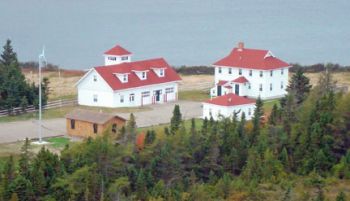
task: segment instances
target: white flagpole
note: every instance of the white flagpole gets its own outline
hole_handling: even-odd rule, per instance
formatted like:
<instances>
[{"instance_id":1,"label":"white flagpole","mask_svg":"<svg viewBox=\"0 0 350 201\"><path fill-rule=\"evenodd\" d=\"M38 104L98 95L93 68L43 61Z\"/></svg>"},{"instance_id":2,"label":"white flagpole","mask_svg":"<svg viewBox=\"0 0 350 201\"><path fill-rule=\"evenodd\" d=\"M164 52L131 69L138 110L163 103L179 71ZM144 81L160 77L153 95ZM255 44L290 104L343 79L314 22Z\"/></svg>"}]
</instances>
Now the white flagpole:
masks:
<instances>
[{"instance_id":1,"label":"white flagpole","mask_svg":"<svg viewBox=\"0 0 350 201\"><path fill-rule=\"evenodd\" d=\"M39 143L42 143L42 84L41 73L41 69L43 66L43 62L45 66L46 65L45 52L45 48L44 46L42 52L39 56L39 133L38 135L39 139Z\"/></svg>"}]
</instances>

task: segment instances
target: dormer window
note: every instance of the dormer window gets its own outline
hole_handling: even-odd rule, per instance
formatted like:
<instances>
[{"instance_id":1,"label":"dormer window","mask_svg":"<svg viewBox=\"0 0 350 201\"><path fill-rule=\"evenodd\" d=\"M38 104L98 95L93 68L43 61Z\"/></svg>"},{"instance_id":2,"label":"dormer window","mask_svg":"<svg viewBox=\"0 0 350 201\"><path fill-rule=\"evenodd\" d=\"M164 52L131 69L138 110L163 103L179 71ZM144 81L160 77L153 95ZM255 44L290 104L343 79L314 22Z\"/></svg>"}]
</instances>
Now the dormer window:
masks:
<instances>
[{"instance_id":1,"label":"dormer window","mask_svg":"<svg viewBox=\"0 0 350 201\"><path fill-rule=\"evenodd\" d=\"M128 80L127 74L123 74L123 82L127 82Z\"/></svg>"},{"instance_id":2,"label":"dormer window","mask_svg":"<svg viewBox=\"0 0 350 201\"><path fill-rule=\"evenodd\" d=\"M142 72L141 77L142 79L146 79L146 74L147 76L146 72Z\"/></svg>"},{"instance_id":3,"label":"dormer window","mask_svg":"<svg viewBox=\"0 0 350 201\"><path fill-rule=\"evenodd\" d=\"M94 75L93 77L93 81L96 82L97 80L97 75Z\"/></svg>"},{"instance_id":4,"label":"dormer window","mask_svg":"<svg viewBox=\"0 0 350 201\"><path fill-rule=\"evenodd\" d=\"M152 68L152 69L157 76L160 77L164 77L165 75L165 68L154 67L156 68Z\"/></svg>"},{"instance_id":5,"label":"dormer window","mask_svg":"<svg viewBox=\"0 0 350 201\"><path fill-rule=\"evenodd\" d=\"M160 77L164 77L164 69L160 69L159 75Z\"/></svg>"},{"instance_id":6,"label":"dormer window","mask_svg":"<svg viewBox=\"0 0 350 201\"><path fill-rule=\"evenodd\" d=\"M123 61L128 60L128 56L125 56L121 57L121 60Z\"/></svg>"}]
</instances>

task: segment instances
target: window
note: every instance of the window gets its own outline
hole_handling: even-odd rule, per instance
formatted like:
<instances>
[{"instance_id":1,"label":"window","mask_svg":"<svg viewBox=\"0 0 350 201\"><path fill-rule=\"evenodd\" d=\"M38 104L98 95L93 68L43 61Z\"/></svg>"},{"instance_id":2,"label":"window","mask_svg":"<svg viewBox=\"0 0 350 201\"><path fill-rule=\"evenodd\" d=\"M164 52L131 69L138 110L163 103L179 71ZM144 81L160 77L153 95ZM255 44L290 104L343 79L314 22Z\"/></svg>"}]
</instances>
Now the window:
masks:
<instances>
[{"instance_id":1,"label":"window","mask_svg":"<svg viewBox=\"0 0 350 201\"><path fill-rule=\"evenodd\" d=\"M165 93L173 93L174 92L174 88L172 86L171 88L167 88L165 89Z\"/></svg>"},{"instance_id":2,"label":"window","mask_svg":"<svg viewBox=\"0 0 350 201\"><path fill-rule=\"evenodd\" d=\"M272 78L273 74L273 70L270 71L270 75Z\"/></svg>"},{"instance_id":3,"label":"window","mask_svg":"<svg viewBox=\"0 0 350 201\"><path fill-rule=\"evenodd\" d=\"M239 69L239 75L242 75L242 69Z\"/></svg>"},{"instance_id":4,"label":"window","mask_svg":"<svg viewBox=\"0 0 350 201\"><path fill-rule=\"evenodd\" d=\"M270 83L270 91L272 91L273 87L272 83Z\"/></svg>"},{"instance_id":5,"label":"window","mask_svg":"<svg viewBox=\"0 0 350 201\"><path fill-rule=\"evenodd\" d=\"M263 87L262 84L259 84L259 91L263 91Z\"/></svg>"},{"instance_id":6,"label":"window","mask_svg":"<svg viewBox=\"0 0 350 201\"><path fill-rule=\"evenodd\" d=\"M97 76L95 74L93 77L93 81L96 82L97 80Z\"/></svg>"},{"instance_id":7,"label":"window","mask_svg":"<svg viewBox=\"0 0 350 201\"><path fill-rule=\"evenodd\" d=\"M281 71L281 75L285 74L284 73L284 69L282 67Z\"/></svg>"},{"instance_id":8,"label":"window","mask_svg":"<svg viewBox=\"0 0 350 201\"><path fill-rule=\"evenodd\" d=\"M116 61L116 57L108 57L108 60L115 61Z\"/></svg>"},{"instance_id":9,"label":"window","mask_svg":"<svg viewBox=\"0 0 350 201\"><path fill-rule=\"evenodd\" d=\"M96 135L97 134L98 128L98 126L95 122L93 125L93 131Z\"/></svg>"},{"instance_id":10,"label":"window","mask_svg":"<svg viewBox=\"0 0 350 201\"><path fill-rule=\"evenodd\" d=\"M228 73L231 74L232 74L232 68L228 68Z\"/></svg>"},{"instance_id":11,"label":"window","mask_svg":"<svg viewBox=\"0 0 350 201\"><path fill-rule=\"evenodd\" d=\"M218 69L218 73L222 74L220 73L222 73L222 68L220 66Z\"/></svg>"},{"instance_id":12,"label":"window","mask_svg":"<svg viewBox=\"0 0 350 201\"><path fill-rule=\"evenodd\" d=\"M248 87L248 89L251 89L251 84L249 82Z\"/></svg>"},{"instance_id":13,"label":"window","mask_svg":"<svg viewBox=\"0 0 350 201\"><path fill-rule=\"evenodd\" d=\"M143 97L149 97L150 95L150 91L144 91L146 92L142 92L141 95Z\"/></svg>"},{"instance_id":14,"label":"window","mask_svg":"<svg viewBox=\"0 0 350 201\"><path fill-rule=\"evenodd\" d=\"M98 95L93 95L93 102L98 102Z\"/></svg>"},{"instance_id":15,"label":"window","mask_svg":"<svg viewBox=\"0 0 350 201\"><path fill-rule=\"evenodd\" d=\"M263 77L263 71L260 71L260 77Z\"/></svg>"},{"instance_id":16,"label":"window","mask_svg":"<svg viewBox=\"0 0 350 201\"><path fill-rule=\"evenodd\" d=\"M123 61L128 60L128 56L125 56L121 57L121 60Z\"/></svg>"},{"instance_id":17,"label":"window","mask_svg":"<svg viewBox=\"0 0 350 201\"><path fill-rule=\"evenodd\" d=\"M112 132L115 133L116 133L117 129L117 125L116 124L112 124Z\"/></svg>"},{"instance_id":18,"label":"window","mask_svg":"<svg viewBox=\"0 0 350 201\"><path fill-rule=\"evenodd\" d=\"M252 76L252 70L249 70L249 76Z\"/></svg>"},{"instance_id":19,"label":"window","mask_svg":"<svg viewBox=\"0 0 350 201\"><path fill-rule=\"evenodd\" d=\"M142 72L141 77L142 79L146 79L146 74L147 76L146 72Z\"/></svg>"},{"instance_id":20,"label":"window","mask_svg":"<svg viewBox=\"0 0 350 201\"><path fill-rule=\"evenodd\" d=\"M284 88L284 84L282 80L281 85L281 89L283 89Z\"/></svg>"},{"instance_id":21,"label":"window","mask_svg":"<svg viewBox=\"0 0 350 201\"><path fill-rule=\"evenodd\" d=\"M159 77L164 77L164 69L160 69L159 75L161 76Z\"/></svg>"},{"instance_id":22,"label":"window","mask_svg":"<svg viewBox=\"0 0 350 201\"><path fill-rule=\"evenodd\" d=\"M123 103L124 101L124 95L120 95L120 103Z\"/></svg>"},{"instance_id":23,"label":"window","mask_svg":"<svg viewBox=\"0 0 350 201\"><path fill-rule=\"evenodd\" d=\"M130 94L129 96L129 100L130 102L134 102L135 98L135 94Z\"/></svg>"},{"instance_id":24,"label":"window","mask_svg":"<svg viewBox=\"0 0 350 201\"><path fill-rule=\"evenodd\" d=\"M71 128L71 129L75 129L75 121L76 120L72 119L70 120Z\"/></svg>"},{"instance_id":25,"label":"window","mask_svg":"<svg viewBox=\"0 0 350 201\"><path fill-rule=\"evenodd\" d=\"M128 79L127 75L128 74L123 74L123 82L127 82L127 77Z\"/></svg>"},{"instance_id":26,"label":"window","mask_svg":"<svg viewBox=\"0 0 350 201\"><path fill-rule=\"evenodd\" d=\"M248 108L248 115L251 115L251 108Z\"/></svg>"}]
</instances>

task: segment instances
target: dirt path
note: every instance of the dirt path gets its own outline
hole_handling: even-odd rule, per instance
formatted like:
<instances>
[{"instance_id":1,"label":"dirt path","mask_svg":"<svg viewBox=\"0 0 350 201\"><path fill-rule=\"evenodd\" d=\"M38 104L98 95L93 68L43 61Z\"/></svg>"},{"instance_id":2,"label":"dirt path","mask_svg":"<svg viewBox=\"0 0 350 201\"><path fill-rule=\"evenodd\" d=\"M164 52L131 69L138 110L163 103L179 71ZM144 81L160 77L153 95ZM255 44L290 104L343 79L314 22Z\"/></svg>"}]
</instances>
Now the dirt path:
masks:
<instances>
[{"instance_id":1,"label":"dirt path","mask_svg":"<svg viewBox=\"0 0 350 201\"><path fill-rule=\"evenodd\" d=\"M197 118L201 116L201 102L185 101L176 101L178 102L166 103L168 104L155 105L149 106L153 109L146 111L142 111L134 113L138 127L145 127L167 123L169 123L171 118L173 109L175 104L179 104L184 119ZM23 141L27 136L29 139L38 138L38 126L37 121L33 120L29 120L27 121L20 121L14 122L0 123L0 143L7 143L19 141ZM43 120L42 133L42 137L50 137L66 135L66 122L64 118L59 118L55 119ZM130 113L120 113L116 114L128 119L130 114Z\"/></svg>"}]
</instances>

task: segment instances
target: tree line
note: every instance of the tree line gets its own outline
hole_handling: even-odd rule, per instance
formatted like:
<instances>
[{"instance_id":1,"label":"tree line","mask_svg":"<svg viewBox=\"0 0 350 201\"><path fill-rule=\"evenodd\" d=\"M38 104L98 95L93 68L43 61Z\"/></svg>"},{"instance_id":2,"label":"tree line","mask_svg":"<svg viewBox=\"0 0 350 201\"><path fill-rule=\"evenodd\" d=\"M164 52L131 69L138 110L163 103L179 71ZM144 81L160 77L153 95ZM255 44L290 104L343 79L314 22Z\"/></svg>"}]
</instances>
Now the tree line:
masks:
<instances>
[{"instance_id":1,"label":"tree line","mask_svg":"<svg viewBox=\"0 0 350 201\"><path fill-rule=\"evenodd\" d=\"M24 111L27 106L32 105L38 107L39 100L38 96L39 88L34 82L30 83L27 82L25 76L22 74L17 57L17 55L13 50L10 40L7 40L5 45L3 47L3 51L1 55L0 62L0 110L7 109L11 114L12 110L11 109L15 107L22 107ZM42 103L44 106L47 102L49 91L49 79L45 77L42 81Z\"/></svg>"}]
</instances>

